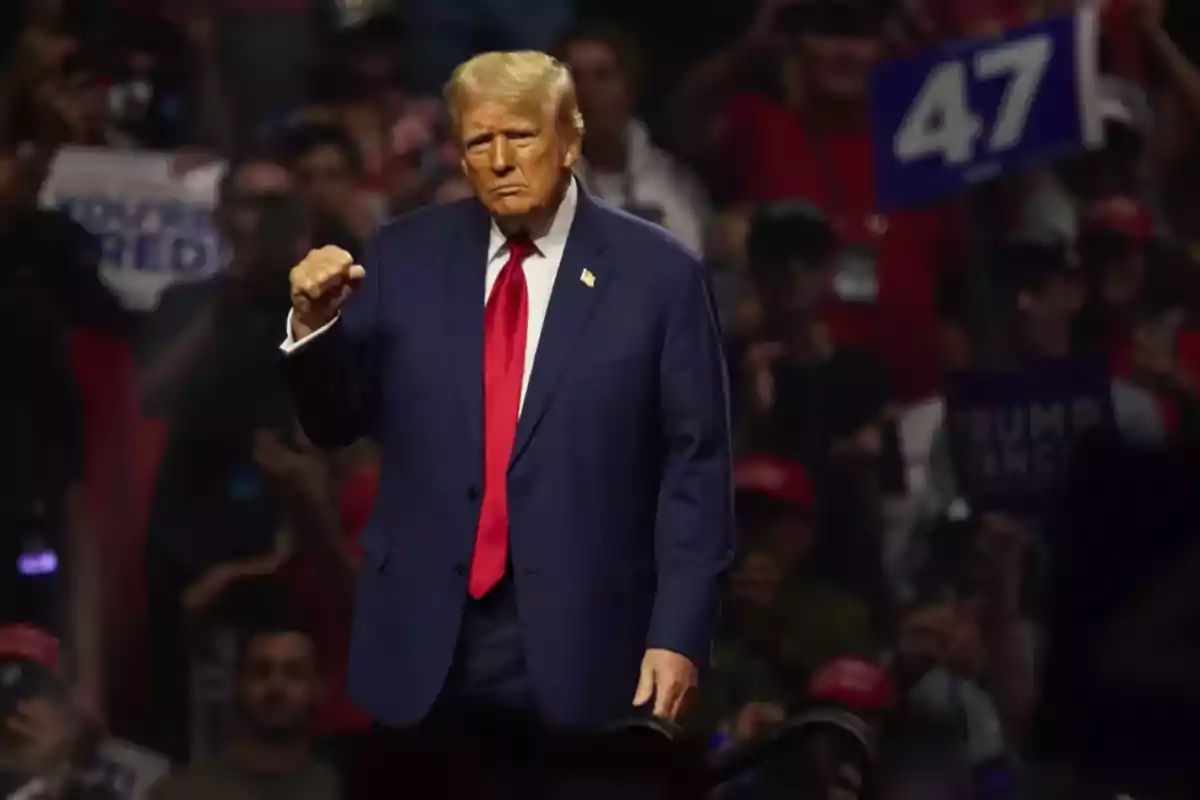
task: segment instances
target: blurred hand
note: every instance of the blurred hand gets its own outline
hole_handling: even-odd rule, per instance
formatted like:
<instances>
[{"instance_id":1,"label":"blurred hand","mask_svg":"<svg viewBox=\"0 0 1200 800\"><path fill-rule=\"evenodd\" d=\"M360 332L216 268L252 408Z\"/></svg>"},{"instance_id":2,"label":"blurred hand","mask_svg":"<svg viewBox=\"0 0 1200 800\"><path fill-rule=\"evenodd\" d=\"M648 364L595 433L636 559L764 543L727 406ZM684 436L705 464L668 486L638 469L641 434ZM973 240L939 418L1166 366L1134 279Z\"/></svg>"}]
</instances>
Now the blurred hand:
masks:
<instances>
[{"instance_id":1,"label":"blurred hand","mask_svg":"<svg viewBox=\"0 0 1200 800\"><path fill-rule=\"evenodd\" d=\"M756 701L748 703L739 710L735 717L731 737L735 745L754 738L764 731L783 722L787 718L784 708L777 703Z\"/></svg>"},{"instance_id":2,"label":"blurred hand","mask_svg":"<svg viewBox=\"0 0 1200 800\"><path fill-rule=\"evenodd\" d=\"M681 715L690 702L698 685L698 668L686 657L670 650L651 648L646 651L641 666L639 681L632 704L636 707L644 706L653 699L653 715L675 721Z\"/></svg>"},{"instance_id":3,"label":"blurred hand","mask_svg":"<svg viewBox=\"0 0 1200 800\"><path fill-rule=\"evenodd\" d=\"M863 461L874 460L882 454L883 448L882 428L877 424L870 424L861 428L850 436L834 441L832 448L833 456L848 460Z\"/></svg>"},{"instance_id":4,"label":"blurred hand","mask_svg":"<svg viewBox=\"0 0 1200 800\"><path fill-rule=\"evenodd\" d=\"M311 251L290 273L293 336L298 340L323 327L335 319L341 308L365 278L365 271L362 266L355 264L353 258L346 250L333 246L325 246Z\"/></svg>"},{"instance_id":5,"label":"blurred hand","mask_svg":"<svg viewBox=\"0 0 1200 800\"><path fill-rule=\"evenodd\" d=\"M1165 388L1173 390L1181 390L1194 393L1196 388L1188 375L1180 367L1172 341L1164 341L1164 336L1158 332L1143 328L1134 333L1131 354L1131 377L1138 384L1155 391Z\"/></svg>"},{"instance_id":6,"label":"blurred hand","mask_svg":"<svg viewBox=\"0 0 1200 800\"><path fill-rule=\"evenodd\" d=\"M765 342L751 345L746 352L744 364L750 386L750 394L754 413L762 414L770 411L775 405L775 392L774 369L776 364L782 357L784 352L782 344L773 342Z\"/></svg>"},{"instance_id":7,"label":"blurred hand","mask_svg":"<svg viewBox=\"0 0 1200 800\"><path fill-rule=\"evenodd\" d=\"M283 441L278 432L271 430L258 430L254 437L253 456L255 461L269 478L290 488L307 488L325 485L328 477L327 463L321 454L316 451L299 430L296 435L299 450L291 448Z\"/></svg>"},{"instance_id":8,"label":"blurred hand","mask_svg":"<svg viewBox=\"0 0 1200 800\"><path fill-rule=\"evenodd\" d=\"M46 776L67 761L79 731L78 724L65 704L55 702L43 697L34 697L19 702L14 713L4 720L5 732L17 739L15 754L18 768L27 776Z\"/></svg>"},{"instance_id":9,"label":"blurred hand","mask_svg":"<svg viewBox=\"0 0 1200 800\"><path fill-rule=\"evenodd\" d=\"M977 546L988 567L988 596L994 613L1010 616L1019 613L1026 554L1031 538L1024 526L1002 515L989 514L984 516Z\"/></svg>"}]
</instances>

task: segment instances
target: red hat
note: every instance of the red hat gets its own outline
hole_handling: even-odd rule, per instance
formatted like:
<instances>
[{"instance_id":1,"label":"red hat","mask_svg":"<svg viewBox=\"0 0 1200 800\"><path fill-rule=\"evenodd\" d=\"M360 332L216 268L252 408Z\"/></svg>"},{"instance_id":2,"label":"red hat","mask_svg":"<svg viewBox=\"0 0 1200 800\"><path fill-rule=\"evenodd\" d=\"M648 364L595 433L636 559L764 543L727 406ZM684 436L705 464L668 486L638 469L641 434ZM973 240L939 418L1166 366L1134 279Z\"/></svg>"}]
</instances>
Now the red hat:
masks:
<instances>
[{"instance_id":1,"label":"red hat","mask_svg":"<svg viewBox=\"0 0 1200 800\"><path fill-rule=\"evenodd\" d=\"M812 511L815 501L814 491L808 473L802 465L795 461L763 454L752 454L739 459L734 466L734 486L736 491L761 494L806 512Z\"/></svg>"},{"instance_id":2,"label":"red hat","mask_svg":"<svg viewBox=\"0 0 1200 800\"><path fill-rule=\"evenodd\" d=\"M809 684L809 693L812 698L835 703L848 708L863 711L881 711L891 707L895 700L896 692L895 685L889 671L881 665L855 657L841 657L819 668L812 677Z\"/></svg>"},{"instance_id":3,"label":"red hat","mask_svg":"<svg viewBox=\"0 0 1200 800\"><path fill-rule=\"evenodd\" d=\"M1104 231L1121 234L1134 240L1147 241L1155 239L1156 227L1154 217L1147 208L1135 200L1122 196L1114 196L1100 201L1084 216L1083 227L1088 230Z\"/></svg>"},{"instance_id":4,"label":"red hat","mask_svg":"<svg viewBox=\"0 0 1200 800\"><path fill-rule=\"evenodd\" d=\"M57 670L60 662L60 646L57 638L33 626L26 624L17 624L0 627L0 659L14 659L32 661L50 670Z\"/></svg>"}]
</instances>

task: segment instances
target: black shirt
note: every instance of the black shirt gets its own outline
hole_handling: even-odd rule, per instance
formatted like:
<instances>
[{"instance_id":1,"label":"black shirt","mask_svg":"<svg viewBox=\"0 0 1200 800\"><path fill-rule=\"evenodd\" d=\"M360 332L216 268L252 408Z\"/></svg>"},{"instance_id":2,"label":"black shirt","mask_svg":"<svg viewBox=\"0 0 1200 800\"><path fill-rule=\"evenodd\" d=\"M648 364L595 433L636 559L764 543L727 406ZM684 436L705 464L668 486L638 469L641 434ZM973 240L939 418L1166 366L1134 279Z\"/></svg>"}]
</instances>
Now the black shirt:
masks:
<instances>
[{"instance_id":1,"label":"black shirt","mask_svg":"<svg viewBox=\"0 0 1200 800\"><path fill-rule=\"evenodd\" d=\"M168 319L172 328L180 320L190 320L207 304L212 304L216 318L207 342L164 407L172 426L154 495L148 533L153 542L182 566L198 571L222 561L265 553L272 549L281 511L265 485L252 456L254 433L260 429L275 430L286 438L293 431L294 410L279 365L278 348L290 302L285 290L265 293L247 292L229 278L220 277L204 282L173 287L166 292L156 314Z\"/></svg>"}]
</instances>

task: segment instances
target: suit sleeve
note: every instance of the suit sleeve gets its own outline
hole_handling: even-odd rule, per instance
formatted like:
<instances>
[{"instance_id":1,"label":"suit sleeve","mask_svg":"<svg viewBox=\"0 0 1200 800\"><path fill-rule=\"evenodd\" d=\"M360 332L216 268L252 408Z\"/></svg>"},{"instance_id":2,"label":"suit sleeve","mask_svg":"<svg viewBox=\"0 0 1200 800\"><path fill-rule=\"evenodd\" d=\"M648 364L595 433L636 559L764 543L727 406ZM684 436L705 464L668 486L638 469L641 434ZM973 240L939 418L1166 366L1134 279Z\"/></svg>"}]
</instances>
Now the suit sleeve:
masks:
<instances>
[{"instance_id":1,"label":"suit sleeve","mask_svg":"<svg viewBox=\"0 0 1200 800\"><path fill-rule=\"evenodd\" d=\"M339 319L325 331L283 357L284 367L294 398L300 423L306 434L314 443L327 448L344 447L363 437L377 433L381 392L379 378L383 347L379 316L382 276L382 232L378 230L368 245L363 263L366 274L360 287L348 301Z\"/></svg>"},{"instance_id":2,"label":"suit sleeve","mask_svg":"<svg viewBox=\"0 0 1200 800\"><path fill-rule=\"evenodd\" d=\"M681 653L700 666L709 663L712 636L719 609L724 574L732 561L735 539L732 501L731 442L727 373L711 289L701 266L695 263L672 302L661 355L660 378L661 415L666 452L659 497L655 541L657 588L647 646Z\"/></svg>"}]
</instances>

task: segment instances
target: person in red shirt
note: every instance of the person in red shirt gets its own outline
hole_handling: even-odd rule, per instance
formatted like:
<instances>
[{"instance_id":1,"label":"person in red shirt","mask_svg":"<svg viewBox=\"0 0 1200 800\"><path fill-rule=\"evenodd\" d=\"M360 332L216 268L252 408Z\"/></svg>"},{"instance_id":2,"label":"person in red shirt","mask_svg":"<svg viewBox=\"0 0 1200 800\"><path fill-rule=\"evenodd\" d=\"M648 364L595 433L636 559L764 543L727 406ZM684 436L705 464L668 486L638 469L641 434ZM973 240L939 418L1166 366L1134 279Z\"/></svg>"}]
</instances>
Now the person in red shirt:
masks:
<instances>
[{"instance_id":1,"label":"person in red shirt","mask_svg":"<svg viewBox=\"0 0 1200 800\"><path fill-rule=\"evenodd\" d=\"M837 0L801 4L765 0L752 27L733 49L700 66L684 87L684 100L694 103L705 93L711 110L715 94L725 96L716 103L721 110L707 149L724 169L735 200L757 204L801 197L820 207L846 245L825 319L839 344L872 348L892 368L902 400L921 397L936 389L939 370L939 326L935 300L939 276L959 266L958 215L938 208L882 214L877 207L868 113L868 80L871 70L888 53L884 33L894 9L888 0ZM783 85L773 98L764 93L729 91L741 68L771 52L786 54L770 63Z\"/></svg>"}]
</instances>

